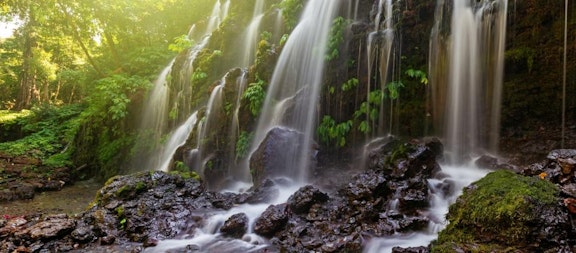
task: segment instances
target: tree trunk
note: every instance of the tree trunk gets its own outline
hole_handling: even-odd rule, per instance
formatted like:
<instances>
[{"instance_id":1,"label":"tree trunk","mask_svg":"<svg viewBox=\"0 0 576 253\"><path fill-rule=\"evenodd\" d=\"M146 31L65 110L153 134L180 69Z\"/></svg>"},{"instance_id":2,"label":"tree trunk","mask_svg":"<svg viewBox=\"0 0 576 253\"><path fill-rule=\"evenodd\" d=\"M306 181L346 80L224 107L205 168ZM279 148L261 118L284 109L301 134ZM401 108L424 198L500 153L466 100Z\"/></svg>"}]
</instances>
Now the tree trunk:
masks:
<instances>
[{"instance_id":1,"label":"tree trunk","mask_svg":"<svg viewBox=\"0 0 576 253\"><path fill-rule=\"evenodd\" d=\"M32 97L33 81L32 66L31 62L33 59L33 47L35 43L35 39L32 34L32 26L34 22L34 17L31 10L29 11L30 15L30 20L24 30L25 36L23 55L23 61L22 70L20 74L20 89L18 97L17 102L16 110L20 110L28 108L30 106Z\"/></svg>"}]
</instances>

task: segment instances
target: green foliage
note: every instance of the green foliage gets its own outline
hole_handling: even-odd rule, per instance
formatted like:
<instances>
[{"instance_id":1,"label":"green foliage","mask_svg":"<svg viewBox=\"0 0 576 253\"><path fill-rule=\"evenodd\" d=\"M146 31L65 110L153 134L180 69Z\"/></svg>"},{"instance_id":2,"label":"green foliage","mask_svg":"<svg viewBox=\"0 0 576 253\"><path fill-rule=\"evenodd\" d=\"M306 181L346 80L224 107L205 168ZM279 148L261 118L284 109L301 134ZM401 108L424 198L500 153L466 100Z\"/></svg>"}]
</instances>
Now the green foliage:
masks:
<instances>
[{"instance_id":1,"label":"green foliage","mask_svg":"<svg viewBox=\"0 0 576 253\"><path fill-rule=\"evenodd\" d=\"M528 69L528 73L531 73L532 70L534 65L534 59L536 56L536 52L534 49L527 47L521 47L517 48L514 48L506 51L505 54L505 58L512 61L516 62L520 62L525 61L526 65Z\"/></svg>"},{"instance_id":2,"label":"green foliage","mask_svg":"<svg viewBox=\"0 0 576 253\"><path fill-rule=\"evenodd\" d=\"M389 83L386 86L388 93L383 93L384 97L387 97L393 100L398 98L399 96L399 89L405 87L402 81L394 81Z\"/></svg>"},{"instance_id":3,"label":"green foliage","mask_svg":"<svg viewBox=\"0 0 576 253\"><path fill-rule=\"evenodd\" d=\"M352 78L342 84L341 89L344 92L351 90L357 87L359 83L359 80L356 78Z\"/></svg>"},{"instance_id":4,"label":"green foliage","mask_svg":"<svg viewBox=\"0 0 576 253\"><path fill-rule=\"evenodd\" d=\"M248 101L248 105L251 112L253 116L258 116L260 112L266 96L264 88L265 84L265 81L258 79L257 83L251 83L248 87L244 93L242 97L243 99Z\"/></svg>"},{"instance_id":5,"label":"green foliage","mask_svg":"<svg viewBox=\"0 0 576 253\"><path fill-rule=\"evenodd\" d=\"M139 90L148 89L151 85L150 81L144 78L137 76L115 75L98 80L96 83L96 92L90 97L89 102L90 102L89 113L102 114L109 114L113 120L120 120L127 116L128 112L128 105L131 101L130 96Z\"/></svg>"},{"instance_id":6,"label":"green foliage","mask_svg":"<svg viewBox=\"0 0 576 253\"><path fill-rule=\"evenodd\" d=\"M245 131L242 131L239 136L237 141L235 151L236 149L236 160L239 160L245 158L248 153L250 146L252 140L254 135L253 133L249 133Z\"/></svg>"},{"instance_id":7,"label":"green foliage","mask_svg":"<svg viewBox=\"0 0 576 253\"><path fill-rule=\"evenodd\" d=\"M339 147L344 147L346 144L346 138L351 129L353 124L352 119L341 123L336 124L335 120L329 115L325 115L322 120L322 121L317 130L321 142L328 145L335 145Z\"/></svg>"},{"instance_id":8,"label":"green foliage","mask_svg":"<svg viewBox=\"0 0 576 253\"><path fill-rule=\"evenodd\" d=\"M209 75L205 72L204 72L199 68L193 72L192 77L192 82L199 82L205 80L208 76Z\"/></svg>"},{"instance_id":9,"label":"green foliage","mask_svg":"<svg viewBox=\"0 0 576 253\"><path fill-rule=\"evenodd\" d=\"M350 21L340 16L333 20L329 39L328 44L326 55L326 60L330 61L338 58L340 54L338 49L341 44L344 40L344 33L347 26L349 25Z\"/></svg>"},{"instance_id":10,"label":"green foliage","mask_svg":"<svg viewBox=\"0 0 576 253\"><path fill-rule=\"evenodd\" d=\"M411 78L415 78L420 80L418 81L422 84L426 85L428 84L428 80L427 76L425 72L420 70L408 69L405 73Z\"/></svg>"},{"instance_id":11,"label":"green foliage","mask_svg":"<svg viewBox=\"0 0 576 253\"><path fill-rule=\"evenodd\" d=\"M289 37L289 35L287 34L283 34L283 35L280 40L279 44L282 46L285 44Z\"/></svg>"},{"instance_id":12,"label":"green foliage","mask_svg":"<svg viewBox=\"0 0 576 253\"><path fill-rule=\"evenodd\" d=\"M292 30L294 28L298 21L299 15L302 10L304 6L303 0L282 0L284 1L280 2L279 6L282 11L282 16L283 16L287 26L288 30Z\"/></svg>"},{"instance_id":13,"label":"green foliage","mask_svg":"<svg viewBox=\"0 0 576 253\"><path fill-rule=\"evenodd\" d=\"M26 111L16 114L16 116L9 114L3 117L6 121L11 120L16 120L20 126L22 131L28 134L25 137L14 141L0 143L0 151L12 155L26 155L42 159L50 159L43 162L48 164L46 165L59 167L67 165L70 165L69 154L64 151L73 138L79 123L77 119L84 107L77 106L54 107L50 106L33 108L33 111Z\"/></svg>"},{"instance_id":14,"label":"green foliage","mask_svg":"<svg viewBox=\"0 0 576 253\"><path fill-rule=\"evenodd\" d=\"M173 169L169 171L169 174L174 175L176 175L184 179L191 179L191 178L199 181L200 180L200 176L186 165L184 162L180 161L176 161L175 160Z\"/></svg>"},{"instance_id":15,"label":"green foliage","mask_svg":"<svg viewBox=\"0 0 576 253\"><path fill-rule=\"evenodd\" d=\"M375 90L370 92L368 97L368 101L363 102L360 106L361 107L354 112L354 119L360 121L358 126L358 130L363 133L366 134L372 131L372 129L369 122L378 119L379 111L379 107L381 104L384 97L384 93L379 89Z\"/></svg>"},{"instance_id":16,"label":"green foliage","mask_svg":"<svg viewBox=\"0 0 576 253\"><path fill-rule=\"evenodd\" d=\"M449 224L439 235L438 240L434 243L432 252L448 252L451 244L469 244L482 243L487 236L491 238L491 242L503 245L513 245L528 238L531 224L538 215L538 206L545 205L557 205L559 191L556 186L551 182L534 177L527 177L519 175L507 170L501 170L490 173L465 190L464 194L450 208L448 216ZM481 252L490 252L490 250Z\"/></svg>"},{"instance_id":17,"label":"green foliage","mask_svg":"<svg viewBox=\"0 0 576 253\"><path fill-rule=\"evenodd\" d=\"M173 52L180 53L190 48L191 48L194 43L191 39L188 38L188 35L184 34L174 38L174 42L170 44L169 43L168 49Z\"/></svg>"}]
</instances>

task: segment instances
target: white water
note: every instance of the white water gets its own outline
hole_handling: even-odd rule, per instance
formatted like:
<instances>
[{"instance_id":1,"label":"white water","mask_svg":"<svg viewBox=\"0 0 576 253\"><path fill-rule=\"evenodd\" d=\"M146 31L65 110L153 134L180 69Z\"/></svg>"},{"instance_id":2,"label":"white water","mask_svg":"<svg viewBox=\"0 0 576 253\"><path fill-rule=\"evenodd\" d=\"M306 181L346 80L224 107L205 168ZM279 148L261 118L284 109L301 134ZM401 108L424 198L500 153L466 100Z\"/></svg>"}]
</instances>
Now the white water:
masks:
<instances>
[{"instance_id":1,"label":"white water","mask_svg":"<svg viewBox=\"0 0 576 253\"><path fill-rule=\"evenodd\" d=\"M208 150L208 149L204 144L203 146L203 141L208 140L209 137L217 138L217 136L208 136L211 131L214 124L217 123L215 117L217 116L223 105L223 90L226 84L227 75L222 78L219 84L213 90L210 96L206 109L206 113L203 124L199 131L197 151L198 151L198 162L200 163L195 165L195 169L199 172L199 174L202 178L206 178L205 175L205 168L204 163L210 158L212 150Z\"/></svg>"},{"instance_id":2,"label":"white water","mask_svg":"<svg viewBox=\"0 0 576 253\"><path fill-rule=\"evenodd\" d=\"M144 250L145 253L156 253L165 252L169 250L180 249L190 245L199 252L215 252L224 253L247 252L254 252L265 247L269 244L266 239L257 235L253 231L253 225L256 220L271 204L275 205L277 204L286 203L288 199L295 191L299 189L300 185L292 184L294 185L278 187L279 195L269 203L263 204L245 204L234 207L227 211L216 213L206 220L203 227L194 231L193 238L168 240L160 241L156 247L151 247ZM224 222L233 215L239 213L245 213L249 220L249 225L247 233L240 239L233 239L228 237L224 237L219 231ZM245 185L243 185L235 188L241 188Z\"/></svg>"},{"instance_id":3,"label":"white water","mask_svg":"<svg viewBox=\"0 0 576 253\"><path fill-rule=\"evenodd\" d=\"M239 116L241 104L242 96L246 88L248 80L247 79L247 71L243 70L241 75L236 79L236 84L238 91L233 112L232 121L229 133L228 143L236 144L238 137L240 133L240 125ZM232 163L228 164L230 175L235 181L247 182L251 182L251 176L248 170L243 170L238 164L239 161L237 161L235 145L229 145L231 149L227 152L229 156L233 156L235 157L230 157L229 161L235 161Z\"/></svg>"},{"instance_id":4,"label":"white water","mask_svg":"<svg viewBox=\"0 0 576 253\"><path fill-rule=\"evenodd\" d=\"M393 4L392 0L379 0L377 13L375 17L375 26L373 32L369 33L367 40L368 66L368 85L366 101L369 101L370 94L372 90L372 82L373 70L376 69L379 76L380 90L385 91L387 83L389 79L390 60L392 53L392 49L394 42L394 31L392 26L393 14ZM380 113L378 120L368 118L368 122L371 122L370 126L374 133L380 136L387 134L385 130L384 98L382 97L379 109ZM367 112L371 112L370 103L367 103ZM382 18L384 18L384 26L382 29ZM389 134L392 129L388 129ZM388 117L392 117L392 115L388 115Z\"/></svg>"},{"instance_id":5,"label":"white water","mask_svg":"<svg viewBox=\"0 0 576 253\"><path fill-rule=\"evenodd\" d=\"M243 54L239 61L240 65L239 66L244 68L250 66L255 58L261 22L264 16L264 0L256 0L254 7L252 19L250 23L246 29L243 34L243 41L244 43L242 48Z\"/></svg>"},{"instance_id":6,"label":"white water","mask_svg":"<svg viewBox=\"0 0 576 253\"><path fill-rule=\"evenodd\" d=\"M184 145L197 121L197 112L194 112L187 120L172 133L170 139L166 143L165 147L160 158L160 162L163 162L157 168L162 171L168 171L173 156L176 151L180 146Z\"/></svg>"},{"instance_id":7,"label":"white water","mask_svg":"<svg viewBox=\"0 0 576 253\"><path fill-rule=\"evenodd\" d=\"M161 73L155 82L153 87L144 105L140 127L144 131L140 139L140 146L151 144L149 143L159 144L164 136L163 135L171 131L169 141L156 150L163 154L159 156L137 157L133 163L137 164L141 162L140 160L147 160L143 166L145 170L167 170L176 149L185 143L186 139L181 140L182 136L188 137L193 127L188 125L190 118L176 129L168 129L169 113L171 107L188 108L186 104L180 105L175 104L171 105L169 84L173 81L169 78L172 74L172 68L176 58L174 58ZM172 83L170 87L176 89L178 94L178 99L182 96L186 97L189 92L190 86L189 81L194 69L192 65L197 55L208 43L211 35L226 16L231 0L227 0L223 6L217 1L209 18L209 23L203 35L199 37L200 41L189 50L187 59L185 64L187 67L182 69L179 74L181 82L176 84ZM188 36L191 40L196 38L196 25L192 25L188 32ZM181 133L182 129L191 129L186 133ZM188 110L181 110L179 112L186 111Z\"/></svg>"},{"instance_id":8,"label":"white water","mask_svg":"<svg viewBox=\"0 0 576 253\"><path fill-rule=\"evenodd\" d=\"M257 40L259 33L259 29L261 21L264 16L263 14L259 14L253 18L251 22L245 32L244 37L244 48L243 46L244 53L241 59L241 64L240 66L244 67L248 67L253 61L255 57L256 51Z\"/></svg>"},{"instance_id":9,"label":"white water","mask_svg":"<svg viewBox=\"0 0 576 253\"><path fill-rule=\"evenodd\" d=\"M253 152L265 137L268 131L274 127L280 125L291 128L302 133L302 137L299 141L301 149L286 153L295 155L286 160L290 161L287 167L293 169L285 175L302 182L307 180L311 154L312 142L314 138L317 121L317 108L322 84L325 59L330 28L340 2L336 0L317 0L315 1L308 1L300 21L291 34L280 55L267 91L267 95L255 134L256 134L252 146ZM275 114L279 111L288 111L285 106L289 106L292 112L291 114ZM291 99L294 103L277 103Z\"/></svg>"},{"instance_id":10,"label":"white water","mask_svg":"<svg viewBox=\"0 0 576 253\"><path fill-rule=\"evenodd\" d=\"M164 69L155 81L154 85L144 106L144 110L143 110L145 117L144 116L141 123L141 127L147 129L151 129L156 134L162 133L165 129L166 125L166 121L168 109L168 96L167 77L171 73L174 60L172 60Z\"/></svg>"},{"instance_id":11,"label":"white water","mask_svg":"<svg viewBox=\"0 0 576 253\"><path fill-rule=\"evenodd\" d=\"M376 238L371 240L365 247L363 252L368 253L385 253L392 252L392 247L412 247L425 246L429 245L431 241L437 238L438 232L444 228L447 224L445 216L448 212L449 205L455 202L458 196L462 195L462 189L473 182L478 180L485 176L489 171L476 168L472 163L461 166L442 165L442 171L449 176L441 180L437 179L429 179L428 183L431 190L430 208L426 211L430 221L428 227L425 231L409 233L398 233L392 236L384 238ZM439 187L445 183L451 184L454 191L446 196Z\"/></svg>"},{"instance_id":12,"label":"white water","mask_svg":"<svg viewBox=\"0 0 576 253\"><path fill-rule=\"evenodd\" d=\"M445 113L444 135L446 139L446 149L450 151L449 159L453 163L464 162L470 154L478 154L486 150L497 152L499 133L504 54L506 28L507 0L481 1L483 2L454 0L453 7L450 36L439 34L441 20L437 20L432 35L431 52L449 52L448 68L443 68L445 62L438 62L430 68L434 89L435 113L440 114ZM441 11L445 1L438 1L436 18L443 18Z\"/></svg>"}]
</instances>

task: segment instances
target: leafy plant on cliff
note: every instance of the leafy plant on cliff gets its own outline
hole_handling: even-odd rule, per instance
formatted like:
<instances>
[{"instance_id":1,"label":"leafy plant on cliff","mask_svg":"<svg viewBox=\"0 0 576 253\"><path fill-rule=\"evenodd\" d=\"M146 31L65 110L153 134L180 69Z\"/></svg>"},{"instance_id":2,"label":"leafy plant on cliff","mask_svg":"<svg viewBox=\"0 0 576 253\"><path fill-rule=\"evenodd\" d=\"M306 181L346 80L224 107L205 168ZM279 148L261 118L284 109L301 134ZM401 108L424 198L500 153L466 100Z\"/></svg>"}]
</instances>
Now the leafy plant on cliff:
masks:
<instances>
[{"instance_id":1,"label":"leafy plant on cliff","mask_svg":"<svg viewBox=\"0 0 576 253\"><path fill-rule=\"evenodd\" d=\"M508 49L505 53L505 58L509 60L511 60L515 62L520 62L524 61L528 69L528 73L531 73L534 65L534 59L536 56L536 52L534 49L527 47L518 47L520 48L516 48L509 50Z\"/></svg>"},{"instance_id":2,"label":"leafy plant on cliff","mask_svg":"<svg viewBox=\"0 0 576 253\"><path fill-rule=\"evenodd\" d=\"M174 38L174 42L168 45L168 49L174 52L179 53L184 51L190 48L195 43L190 39L187 37L189 36L185 34Z\"/></svg>"},{"instance_id":3,"label":"leafy plant on cliff","mask_svg":"<svg viewBox=\"0 0 576 253\"><path fill-rule=\"evenodd\" d=\"M248 87L244 93L242 97L243 99L248 101L248 105L251 112L254 117L258 116L260 112L265 99L265 90L264 92L265 81L258 79L259 80L255 83L251 83Z\"/></svg>"},{"instance_id":4,"label":"leafy plant on cliff","mask_svg":"<svg viewBox=\"0 0 576 253\"><path fill-rule=\"evenodd\" d=\"M342 84L341 89L344 92L348 91L358 86L359 82L360 81L356 78L352 78Z\"/></svg>"},{"instance_id":5,"label":"leafy plant on cliff","mask_svg":"<svg viewBox=\"0 0 576 253\"><path fill-rule=\"evenodd\" d=\"M279 6L282 11L282 15L284 18L288 30L292 30L295 26L297 23L299 17L299 13L300 13L304 6L303 0L283 0L283 1L279 3Z\"/></svg>"},{"instance_id":6,"label":"leafy plant on cliff","mask_svg":"<svg viewBox=\"0 0 576 253\"><path fill-rule=\"evenodd\" d=\"M322 120L322 121L317 130L321 141L325 144L330 145L335 145L339 147L344 147L346 144L346 138L348 134L352 128L353 122L354 121L350 120L336 124L335 120L329 115L325 115Z\"/></svg>"},{"instance_id":7,"label":"leafy plant on cliff","mask_svg":"<svg viewBox=\"0 0 576 253\"><path fill-rule=\"evenodd\" d=\"M350 21L340 16L333 20L326 54L326 60L330 61L335 59L340 56L339 49L340 44L344 41L344 36L345 28L349 25Z\"/></svg>"},{"instance_id":8,"label":"leafy plant on cliff","mask_svg":"<svg viewBox=\"0 0 576 253\"><path fill-rule=\"evenodd\" d=\"M239 160L245 158L248 153L252 139L254 134L253 133L249 133L245 131L242 131L239 136L236 145L236 159Z\"/></svg>"},{"instance_id":9,"label":"leafy plant on cliff","mask_svg":"<svg viewBox=\"0 0 576 253\"><path fill-rule=\"evenodd\" d=\"M377 89L369 93L368 100L362 103L359 109L354 112L354 119L359 121L358 130L363 133L366 134L372 131L372 127L369 123L378 119L379 111L379 107L382 101L384 95L381 89Z\"/></svg>"}]
</instances>

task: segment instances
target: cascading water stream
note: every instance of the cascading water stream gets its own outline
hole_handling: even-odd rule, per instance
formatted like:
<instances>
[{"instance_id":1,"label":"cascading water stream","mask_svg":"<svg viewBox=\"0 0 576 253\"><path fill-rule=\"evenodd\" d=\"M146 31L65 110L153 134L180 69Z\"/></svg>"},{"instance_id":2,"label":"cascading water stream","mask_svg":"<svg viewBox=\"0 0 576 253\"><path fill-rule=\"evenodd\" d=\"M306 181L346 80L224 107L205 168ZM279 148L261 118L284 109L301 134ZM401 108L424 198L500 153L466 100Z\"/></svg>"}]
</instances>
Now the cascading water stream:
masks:
<instances>
[{"instance_id":1,"label":"cascading water stream","mask_svg":"<svg viewBox=\"0 0 576 253\"><path fill-rule=\"evenodd\" d=\"M308 167L312 139L315 124L316 112L322 77L327 40L332 20L339 5L339 1L329 0L318 0L308 2L301 20L287 42L281 55L269 87L269 91L256 133L260 135L254 143L259 144L268 130L276 126L289 127L301 132L303 137L299 140L305 148L300 152L291 152L299 156L288 158L294 162L289 165L298 170L294 173L287 173L285 179L281 182L289 182L283 186L278 186L279 196L268 203L255 205L242 205L225 212L212 215L201 229L194 230L192 239L160 241L156 247L147 248L144 252L163 252L175 248L181 248L187 245L193 245L202 251L227 252L251 252L266 246L266 241L253 233L252 224L270 204L285 203L290 195L298 189L301 183L305 181L306 172L302 170ZM198 147L195 151L200 158L204 151L200 140L204 139L210 128L212 111L217 110L222 103L221 98L225 84L226 76L219 85L214 88L207 106L205 119L198 124L200 134ZM220 235L219 230L222 223L235 213L245 213L249 218L249 224L248 232L240 239L233 239ZM290 117L286 113L276 114L279 110L285 113L288 109L292 112ZM275 101L284 101L285 103L275 103ZM245 79L243 74L239 79Z\"/></svg>"},{"instance_id":2,"label":"cascading water stream","mask_svg":"<svg viewBox=\"0 0 576 253\"><path fill-rule=\"evenodd\" d=\"M327 41L332 22L341 1L329 0L308 1L299 23L289 37L279 58L272 77L256 131L252 146L253 152L263 140L271 129L278 126L290 128L301 133L298 141L299 147L286 147L299 150L287 150L284 154L290 154L285 165L290 171L285 171L285 175L300 182L306 181L311 158L313 138L317 121L317 106L321 88L325 61L325 53L327 49ZM274 113L279 111L288 113Z\"/></svg>"},{"instance_id":3,"label":"cascading water stream","mask_svg":"<svg viewBox=\"0 0 576 253\"><path fill-rule=\"evenodd\" d=\"M264 16L263 12L264 8L264 0L256 0L253 13L252 20L245 31L243 36L244 40L243 52L243 56L240 60L240 67L248 67L252 62L255 57L256 48L257 40L259 33L260 24Z\"/></svg>"},{"instance_id":4,"label":"cascading water stream","mask_svg":"<svg viewBox=\"0 0 576 253\"><path fill-rule=\"evenodd\" d=\"M374 31L369 34L367 39L368 67L368 85L366 102L368 122L371 122L370 126L372 129L376 129L376 122L378 125L377 134L381 136L385 134L384 125L385 118L384 113L384 104L383 97L380 103L378 122L374 119L371 118L372 110L370 107L372 82L371 82L373 74L379 74L380 91L384 92L389 76L390 60L392 53L392 48L394 41L394 31L392 26L393 12L393 4L392 0L379 0L378 5L378 9L374 22L375 24ZM381 29L381 24L382 18L384 18L384 27ZM377 69L377 73L373 73L374 68Z\"/></svg>"},{"instance_id":5,"label":"cascading water stream","mask_svg":"<svg viewBox=\"0 0 576 253\"><path fill-rule=\"evenodd\" d=\"M437 48L430 49L439 52L449 52L448 69L441 64L431 67L431 75L434 81L442 80L442 76L446 76L447 83L437 82L432 84L435 92L433 100L437 102L435 112L445 112L446 123L443 127L445 134L445 141L451 163L464 162L470 154L477 154L487 151L496 152L499 140L499 132L503 67L506 27L507 1L502 0L480 2L454 1L453 6L451 29L452 35L448 38L435 28L436 33L431 36L441 36L435 40ZM442 104L445 97L446 103Z\"/></svg>"},{"instance_id":6,"label":"cascading water stream","mask_svg":"<svg viewBox=\"0 0 576 253\"><path fill-rule=\"evenodd\" d=\"M215 86L211 94L207 104L205 117L204 117L202 126L199 132L198 139L198 145L196 149L198 153L197 155L198 157L197 162L198 162L195 166L202 177L205 178L205 168L204 164L210 159L211 153L212 150L203 143L205 139L206 140L210 138L216 138L219 136L209 136L211 128L218 122L216 118L223 105L223 89L225 88L227 75L222 78L219 85ZM218 143L217 139L215 143Z\"/></svg>"},{"instance_id":7,"label":"cascading water stream","mask_svg":"<svg viewBox=\"0 0 576 253\"><path fill-rule=\"evenodd\" d=\"M253 61L255 57L256 47L260 24L264 16L263 14L259 14L254 17L245 32L244 37L244 54L241 60L240 66L244 67L248 67Z\"/></svg>"},{"instance_id":8,"label":"cascading water stream","mask_svg":"<svg viewBox=\"0 0 576 253\"><path fill-rule=\"evenodd\" d=\"M507 0L481 1L483 2L454 0L452 4L452 14L450 35L444 31L446 23L444 19L447 8L444 0L438 0L435 16L435 23L431 33L430 64L432 87L432 98L436 107L432 112L446 115L446 122L444 126L446 130L445 141L448 152L449 165L442 165L442 172L449 176L442 179L429 179L428 184L430 191L430 206L427 211L430 222L428 227L425 231L407 234L397 232L390 237L373 239L367 245L363 252L391 252L394 246L409 247L426 246L437 237L437 233L447 225L444 217L449 207L461 193L461 189L484 176L488 171L476 168L470 158L489 141L497 143L499 125L499 117L501 89L503 74L503 59L507 4ZM457 190L446 195L439 187L449 181L454 183L453 188ZM481 122L488 122L488 132L480 133ZM449 55L448 59L438 59L443 55ZM444 98L449 98L444 105ZM487 109L485 115L480 113ZM441 86L447 82L447 87Z\"/></svg>"},{"instance_id":9,"label":"cascading water stream","mask_svg":"<svg viewBox=\"0 0 576 253\"><path fill-rule=\"evenodd\" d=\"M155 83L144 105L144 109L142 113L142 122L139 128L143 129L143 135L138 139L145 143L139 145L146 145L150 143L161 143L164 134L171 133L170 140L175 139L179 140L166 142L162 147L158 149L162 156L148 156L144 159L137 157L133 164L139 164L141 160L147 160L142 168L146 170L166 170L176 149L186 141L176 138L181 136L174 136L181 129L187 129L194 126L189 126L189 121L191 117L176 128L176 130L170 132L167 122L170 109L169 83L172 81L168 78L172 73L172 68L176 59L175 57L161 73ZM172 84L170 87L178 90L178 94L187 94L187 90L189 86L189 81L194 69L192 65L198 54L208 43L211 35L228 13L228 9L231 1L227 0L223 6L217 1L209 18L209 24L204 35L202 35L200 41L189 50L185 65L188 66L179 72L180 80L187 80L176 85ZM196 25L192 25L188 33L188 37L192 39L195 37ZM190 134L189 132L185 134L186 139Z\"/></svg>"},{"instance_id":10,"label":"cascading water stream","mask_svg":"<svg viewBox=\"0 0 576 253\"><path fill-rule=\"evenodd\" d=\"M236 143L238 137L240 133L240 127L239 116L241 104L242 96L243 93L246 88L248 80L247 79L247 71L243 70L241 75L236 79L236 84L238 91L233 111L232 121L229 133L229 143ZM235 179L240 181L249 182L251 178L249 171L243 170L242 169L238 170L237 157L234 157L228 160L235 162L229 165L229 174ZM232 155L236 154L236 150L234 150L234 146L231 146L233 150L229 150L227 153Z\"/></svg>"},{"instance_id":11,"label":"cascading water stream","mask_svg":"<svg viewBox=\"0 0 576 253\"><path fill-rule=\"evenodd\" d=\"M166 142L166 146L161 155L160 160L162 163L158 169L162 171L168 171L172 157L176 151L178 147L179 147L185 144L197 121L197 112L194 112L187 120L172 133L170 139Z\"/></svg>"}]
</instances>

